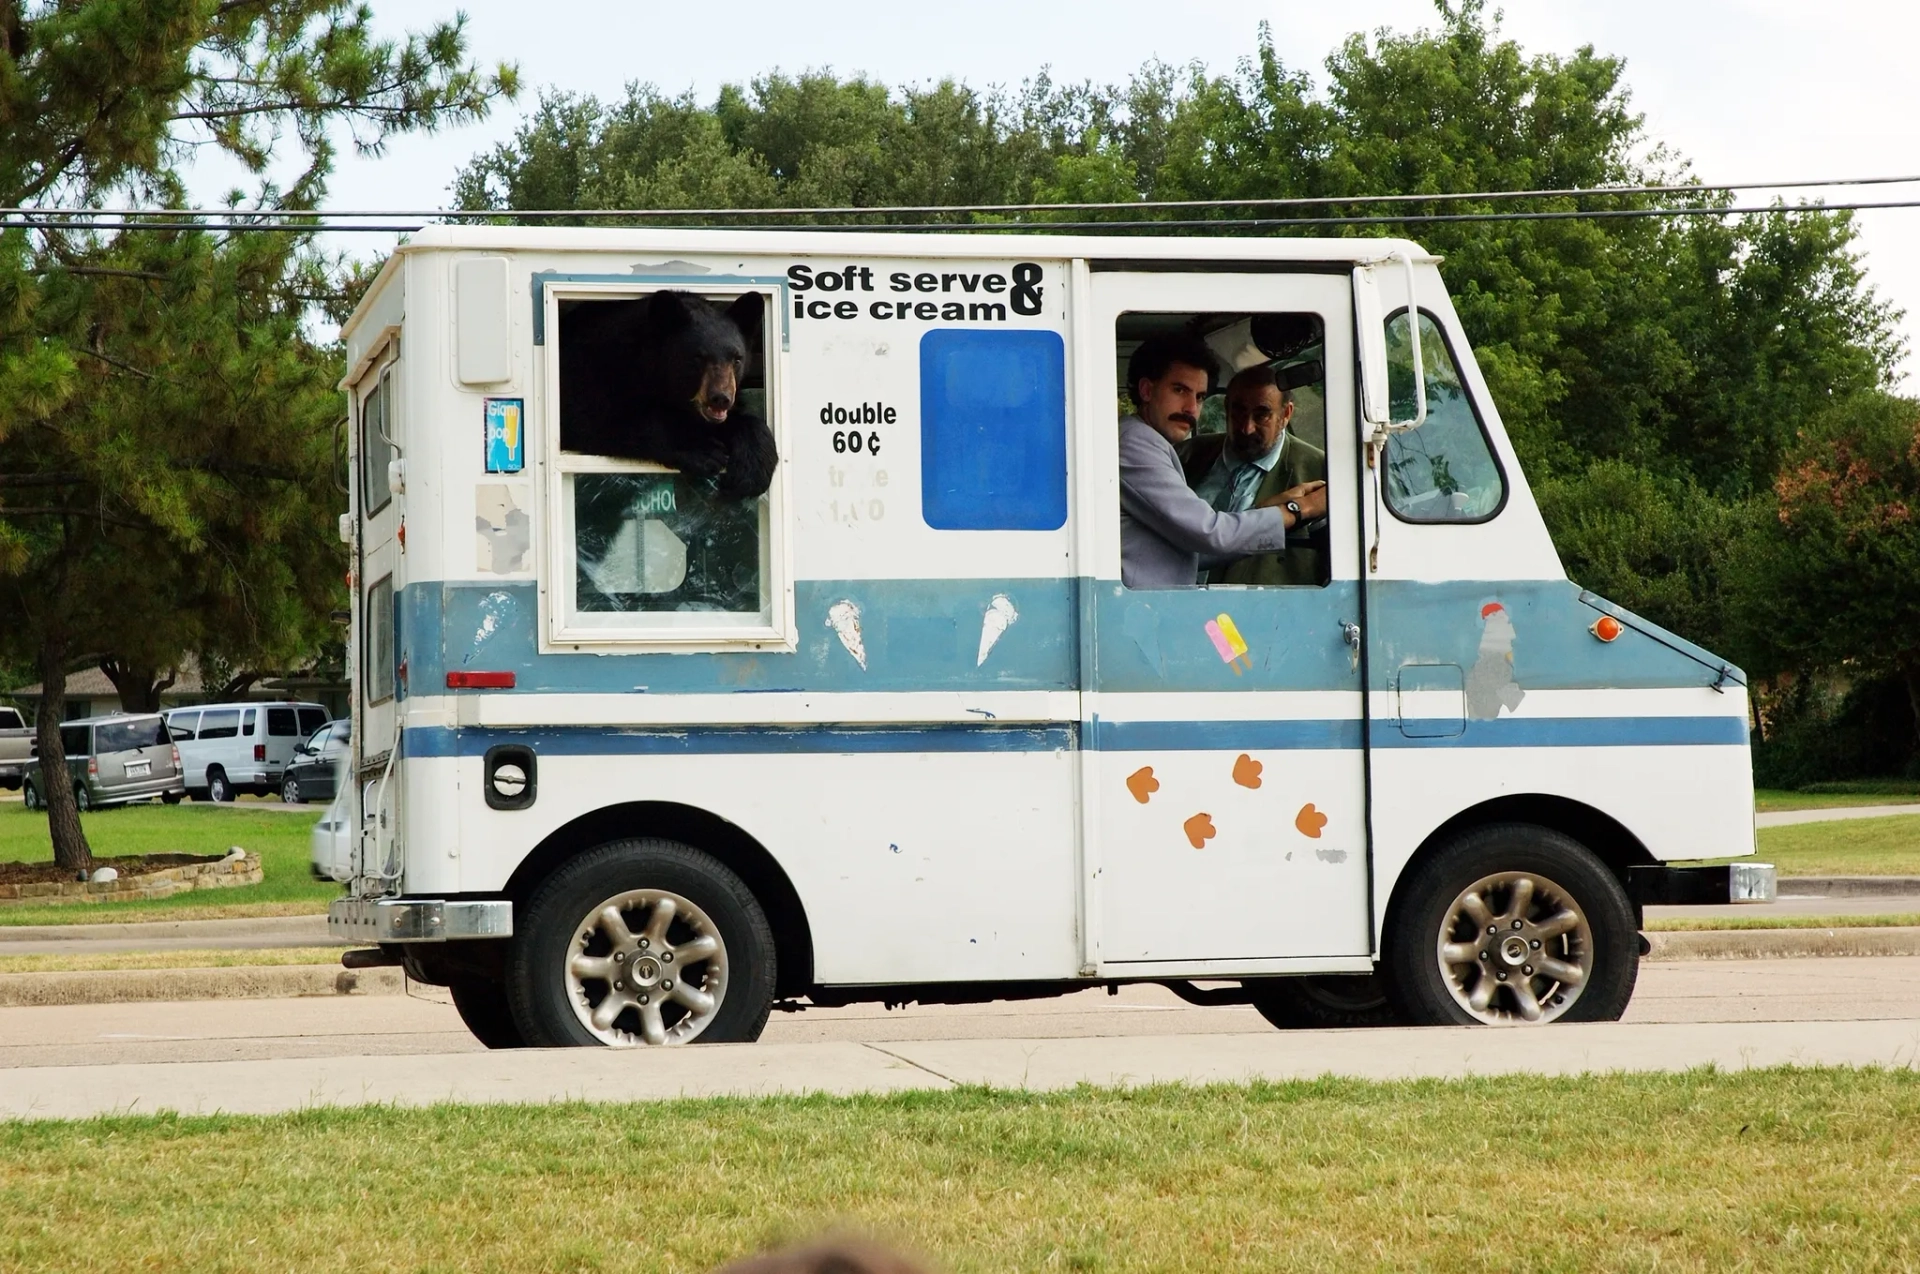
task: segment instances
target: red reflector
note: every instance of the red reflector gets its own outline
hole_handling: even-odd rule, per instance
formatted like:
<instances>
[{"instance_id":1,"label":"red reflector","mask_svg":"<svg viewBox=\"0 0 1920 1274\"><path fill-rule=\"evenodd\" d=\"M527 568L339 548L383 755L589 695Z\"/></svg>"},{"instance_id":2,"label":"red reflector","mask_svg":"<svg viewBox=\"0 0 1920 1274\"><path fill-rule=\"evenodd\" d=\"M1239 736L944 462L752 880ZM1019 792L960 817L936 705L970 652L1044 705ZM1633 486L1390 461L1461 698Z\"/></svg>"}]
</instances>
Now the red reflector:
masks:
<instances>
[{"instance_id":1,"label":"red reflector","mask_svg":"<svg viewBox=\"0 0 1920 1274\"><path fill-rule=\"evenodd\" d=\"M1603 643L1612 642L1624 631L1624 625L1617 620L1610 616L1603 616L1592 624L1589 631Z\"/></svg>"},{"instance_id":2,"label":"red reflector","mask_svg":"<svg viewBox=\"0 0 1920 1274\"><path fill-rule=\"evenodd\" d=\"M263 762L266 758L266 749L264 744L255 744L253 750L253 759L257 762Z\"/></svg>"},{"instance_id":3,"label":"red reflector","mask_svg":"<svg viewBox=\"0 0 1920 1274\"><path fill-rule=\"evenodd\" d=\"M446 686L450 689L513 689L516 684L516 673L509 671L492 672L451 671L446 674Z\"/></svg>"}]
</instances>

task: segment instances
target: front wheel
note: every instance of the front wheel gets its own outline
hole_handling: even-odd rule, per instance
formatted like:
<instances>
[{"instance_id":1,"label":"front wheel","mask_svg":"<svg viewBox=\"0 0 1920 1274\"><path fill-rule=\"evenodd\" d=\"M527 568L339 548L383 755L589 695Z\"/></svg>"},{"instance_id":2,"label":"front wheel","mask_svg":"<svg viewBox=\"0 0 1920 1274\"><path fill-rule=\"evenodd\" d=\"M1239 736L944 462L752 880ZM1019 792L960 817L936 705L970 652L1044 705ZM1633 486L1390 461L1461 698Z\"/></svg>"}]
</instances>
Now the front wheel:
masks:
<instances>
[{"instance_id":1,"label":"front wheel","mask_svg":"<svg viewBox=\"0 0 1920 1274\"><path fill-rule=\"evenodd\" d=\"M283 803L290 804L302 804L303 800L299 783L297 777L289 774L282 783L280 794Z\"/></svg>"},{"instance_id":2,"label":"front wheel","mask_svg":"<svg viewBox=\"0 0 1920 1274\"><path fill-rule=\"evenodd\" d=\"M26 809L30 811L38 811L43 808L43 803L36 787L32 783L24 784L23 795L23 802Z\"/></svg>"},{"instance_id":3,"label":"front wheel","mask_svg":"<svg viewBox=\"0 0 1920 1274\"><path fill-rule=\"evenodd\" d=\"M1390 992L1409 1021L1418 1024L1498 1025L1615 1020L1625 1011L1637 977L1639 944L1631 906L1619 880L1584 846L1559 832L1533 825L1503 824L1473 829L1458 836L1413 873L1388 919L1386 957Z\"/></svg>"},{"instance_id":4,"label":"front wheel","mask_svg":"<svg viewBox=\"0 0 1920 1274\"><path fill-rule=\"evenodd\" d=\"M169 792L161 794L160 800L163 804L169 806L178 805L182 800L184 794L179 792Z\"/></svg>"},{"instance_id":5,"label":"front wheel","mask_svg":"<svg viewBox=\"0 0 1920 1274\"><path fill-rule=\"evenodd\" d=\"M775 953L770 927L756 899L736 874L710 855L677 842L641 838L601 845L566 864L540 887L525 907L527 925L510 950L507 989L513 1017L527 1043L540 1046L627 1046L756 1040L768 1019L775 982Z\"/></svg>"}]
</instances>

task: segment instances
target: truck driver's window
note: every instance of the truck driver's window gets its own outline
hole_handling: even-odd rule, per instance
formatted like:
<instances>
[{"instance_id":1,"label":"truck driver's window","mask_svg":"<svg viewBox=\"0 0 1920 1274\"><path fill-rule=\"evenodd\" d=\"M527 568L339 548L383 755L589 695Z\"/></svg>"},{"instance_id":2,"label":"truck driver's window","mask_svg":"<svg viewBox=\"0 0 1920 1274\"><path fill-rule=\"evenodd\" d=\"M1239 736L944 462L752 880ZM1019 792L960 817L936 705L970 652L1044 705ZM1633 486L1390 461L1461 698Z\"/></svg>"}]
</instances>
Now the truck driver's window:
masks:
<instances>
[{"instance_id":1,"label":"truck driver's window","mask_svg":"<svg viewBox=\"0 0 1920 1274\"><path fill-rule=\"evenodd\" d=\"M1185 490L1168 485L1155 494L1150 483L1134 490L1123 480L1123 561L1151 560L1149 572L1137 578L1123 565L1130 589L1202 586L1318 587L1330 581L1331 563L1326 517L1309 518L1287 534L1284 551L1223 551L1217 523L1211 532L1187 519L1167 516L1155 530L1152 504L1185 505L1188 515L1203 505L1215 514L1242 514L1301 485L1327 482L1324 350L1324 323L1313 313L1132 313L1120 315L1115 328L1119 415L1147 424L1173 445ZM1144 402L1130 374L1162 361L1154 351L1185 350L1187 359L1207 359L1208 386L1190 429L1178 404ZM1198 555L1190 580L1177 558L1185 550ZM1145 554L1128 550L1129 537L1154 539Z\"/></svg>"},{"instance_id":2,"label":"truck driver's window","mask_svg":"<svg viewBox=\"0 0 1920 1274\"><path fill-rule=\"evenodd\" d=\"M758 293L663 292L564 299L558 303L560 529L572 567L563 583L565 628L601 639L668 637L692 633L757 635L773 622L774 568L770 487L776 467L770 413L767 324L770 311Z\"/></svg>"},{"instance_id":3,"label":"truck driver's window","mask_svg":"<svg viewBox=\"0 0 1920 1274\"><path fill-rule=\"evenodd\" d=\"M1405 522L1470 523L1484 521L1498 513L1505 499L1504 479L1442 329L1428 313L1420 313L1420 354L1425 376L1427 416L1421 427L1389 435L1386 451L1386 494L1391 510ZM1412 376L1413 356L1405 309L1387 320L1388 383L1393 420L1411 420L1417 412L1417 400Z\"/></svg>"}]
</instances>

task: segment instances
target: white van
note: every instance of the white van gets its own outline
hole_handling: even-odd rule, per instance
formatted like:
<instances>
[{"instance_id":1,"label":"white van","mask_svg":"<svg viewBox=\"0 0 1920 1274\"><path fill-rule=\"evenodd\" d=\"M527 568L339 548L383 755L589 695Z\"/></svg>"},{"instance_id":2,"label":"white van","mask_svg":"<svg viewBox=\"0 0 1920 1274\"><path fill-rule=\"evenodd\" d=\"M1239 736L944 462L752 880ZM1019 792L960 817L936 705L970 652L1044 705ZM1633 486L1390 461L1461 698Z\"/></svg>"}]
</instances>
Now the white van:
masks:
<instances>
[{"instance_id":1,"label":"white van","mask_svg":"<svg viewBox=\"0 0 1920 1274\"><path fill-rule=\"evenodd\" d=\"M229 703L175 709L165 714L169 729L182 758L187 789L196 800L231 801L238 792L266 795L279 790L281 776L301 742L329 721L328 711L319 705L299 703Z\"/></svg>"},{"instance_id":2,"label":"white van","mask_svg":"<svg viewBox=\"0 0 1920 1274\"><path fill-rule=\"evenodd\" d=\"M962 1002L1155 981L1204 1002L1249 1001L1276 1022L1538 1023L1618 1017L1635 985L1642 903L1769 897L1771 867L1673 865L1754 852L1747 679L1738 668L1567 580L1433 259L1410 241L431 227L389 259L345 328L355 481L343 532L353 549L353 880L329 915L333 935L370 944L349 963L395 963L450 990L466 1021L490 1045L630 1044L755 1039L774 1003ZM1128 407L1125 364L1144 339L1172 333L1205 340L1221 372L1263 366L1295 392L1294 435L1323 455L1329 506L1312 578L1286 583L1129 590L1122 582L1118 419ZM723 502L711 483L648 463L566 450L561 371L582 311L666 290L766 301L739 398L771 424L782 459L763 498Z\"/></svg>"}]
</instances>

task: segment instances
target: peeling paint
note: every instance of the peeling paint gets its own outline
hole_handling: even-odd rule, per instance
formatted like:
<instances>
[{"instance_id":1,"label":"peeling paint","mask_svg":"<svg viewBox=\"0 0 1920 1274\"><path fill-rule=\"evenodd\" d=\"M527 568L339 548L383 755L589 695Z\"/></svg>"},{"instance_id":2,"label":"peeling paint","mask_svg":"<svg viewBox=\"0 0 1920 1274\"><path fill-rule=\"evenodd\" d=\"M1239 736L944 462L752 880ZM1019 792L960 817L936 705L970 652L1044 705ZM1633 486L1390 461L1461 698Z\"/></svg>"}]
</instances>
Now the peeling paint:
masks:
<instances>
[{"instance_id":1,"label":"peeling paint","mask_svg":"<svg viewBox=\"0 0 1920 1274\"><path fill-rule=\"evenodd\" d=\"M1018 620L1018 612L1011 600L1005 593L993 595L984 615L976 663L976 667L983 666L986 658L1005 632Z\"/></svg>"},{"instance_id":2,"label":"peeling paint","mask_svg":"<svg viewBox=\"0 0 1920 1274\"><path fill-rule=\"evenodd\" d=\"M1344 850L1328 848L1316 848L1315 855L1321 861L1333 864L1345 863L1348 857L1348 852Z\"/></svg>"},{"instance_id":3,"label":"peeling paint","mask_svg":"<svg viewBox=\"0 0 1920 1274\"><path fill-rule=\"evenodd\" d=\"M1503 708L1510 713L1516 711L1525 697L1525 691L1517 683L1514 672L1513 653L1516 631L1510 615L1500 602L1489 602L1481 608L1481 616L1484 626L1475 663L1466 678L1466 698L1468 717L1478 720L1496 719Z\"/></svg>"},{"instance_id":4,"label":"peeling paint","mask_svg":"<svg viewBox=\"0 0 1920 1274\"><path fill-rule=\"evenodd\" d=\"M831 606L827 612L826 626L832 629L847 652L852 656L863 671L868 667L861 629L861 614L858 606L850 600L842 599Z\"/></svg>"}]
</instances>

